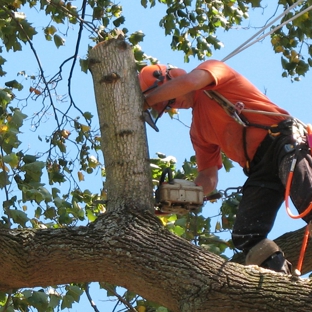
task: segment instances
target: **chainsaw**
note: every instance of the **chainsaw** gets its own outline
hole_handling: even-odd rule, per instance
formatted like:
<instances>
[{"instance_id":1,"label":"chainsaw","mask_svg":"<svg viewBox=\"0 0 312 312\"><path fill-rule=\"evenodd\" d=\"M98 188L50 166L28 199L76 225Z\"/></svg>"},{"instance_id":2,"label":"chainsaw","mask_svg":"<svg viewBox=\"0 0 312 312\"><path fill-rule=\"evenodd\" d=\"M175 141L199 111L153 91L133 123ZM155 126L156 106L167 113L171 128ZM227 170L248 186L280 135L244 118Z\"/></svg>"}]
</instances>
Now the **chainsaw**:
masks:
<instances>
[{"instance_id":1,"label":"chainsaw","mask_svg":"<svg viewBox=\"0 0 312 312\"><path fill-rule=\"evenodd\" d=\"M155 193L156 207L156 214L178 214L182 215L191 212L196 212L204 205L204 201L211 200L215 200L220 198L223 196L219 193L216 193L210 196L204 196L202 186L198 186L192 181L181 179L173 179L172 172L170 168L165 168L162 173L160 178L158 187ZM167 174L168 176L168 181L165 182Z\"/></svg>"}]
</instances>

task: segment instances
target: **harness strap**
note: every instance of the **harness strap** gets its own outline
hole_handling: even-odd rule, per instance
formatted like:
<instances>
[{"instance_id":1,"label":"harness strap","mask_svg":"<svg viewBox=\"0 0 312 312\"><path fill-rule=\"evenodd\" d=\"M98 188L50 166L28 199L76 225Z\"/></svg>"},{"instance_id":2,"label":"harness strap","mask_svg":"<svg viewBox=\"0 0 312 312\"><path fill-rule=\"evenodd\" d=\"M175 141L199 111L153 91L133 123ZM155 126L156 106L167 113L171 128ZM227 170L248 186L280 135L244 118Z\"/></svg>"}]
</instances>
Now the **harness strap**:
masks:
<instances>
[{"instance_id":1,"label":"harness strap","mask_svg":"<svg viewBox=\"0 0 312 312\"><path fill-rule=\"evenodd\" d=\"M251 161L247 151L247 142L246 138L247 134L247 127L254 127L265 130L273 137L279 136L281 133L286 134L291 133L292 130L293 118L290 116L283 114L261 111L257 111L257 113L269 113L280 116L281 115L289 118L283 121L278 124L268 126L255 123L250 123L246 117L242 113L244 110L244 105L240 101L238 106L232 104L228 99L223 96L218 92L214 90L204 90L204 92L209 98L213 100L223 108L225 112L241 125L243 126L243 145L244 153L246 160L246 164L245 171L248 175L250 168L250 163Z\"/></svg>"},{"instance_id":2,"label":"harness strap","mask_svg":"<svg viewBox=\"0 0 312 312\"><path fill-rule=\"evenodd\" d=\"M244 153L246 160L246 165L245 169L247 174L249 173L250 169L250 163L251 161L248 154L247 149L247 145L246 141L247 143L246 137L247 133L247 129L245 126L243 129L243 147Z\"/></svg>"}]
</instances>

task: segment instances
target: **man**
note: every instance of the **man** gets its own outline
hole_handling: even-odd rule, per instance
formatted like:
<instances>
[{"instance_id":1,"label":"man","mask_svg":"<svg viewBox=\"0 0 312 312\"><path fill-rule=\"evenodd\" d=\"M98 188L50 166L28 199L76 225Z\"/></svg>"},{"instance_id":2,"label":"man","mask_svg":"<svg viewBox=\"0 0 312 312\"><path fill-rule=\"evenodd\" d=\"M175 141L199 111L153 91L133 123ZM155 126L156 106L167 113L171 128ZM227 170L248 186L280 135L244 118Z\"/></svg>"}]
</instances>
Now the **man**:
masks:
<instances>
[{"instance_id":1,"label":"man","mask_svg":"<svg viewBox=\"0 0 312 312\"><path fill-rule=\"evenodd\" d=\"M139 75L140 86L145 97L144 108L154 107L160 115L168 105L172 108L192 108L193 117L190 134L196 156L199 174L195 180L196 185L201 185L205 194L209 194L216 189L218 181L218 171L222 166L221 151L243 168L248 178L243 188L243 196L240 204L232 234L232 239L235 246L246 254L246 264L254 264L280 272L290 274L290 263L284 258L284 254L276 244L266 237L272 228L277 212L283 201L288 174L294 157L298 160L295 167L290 195L299 213L305 211L312 199L312 160L305 136L298 122L294 119L284 110L273 103L244 77L222 62L215 60L207 60L188 73L181 69L169 68L163 65L153 65L144 67ZM308 223L312 218L311 213L303 218Z\"/></svg>"}]
</instances>

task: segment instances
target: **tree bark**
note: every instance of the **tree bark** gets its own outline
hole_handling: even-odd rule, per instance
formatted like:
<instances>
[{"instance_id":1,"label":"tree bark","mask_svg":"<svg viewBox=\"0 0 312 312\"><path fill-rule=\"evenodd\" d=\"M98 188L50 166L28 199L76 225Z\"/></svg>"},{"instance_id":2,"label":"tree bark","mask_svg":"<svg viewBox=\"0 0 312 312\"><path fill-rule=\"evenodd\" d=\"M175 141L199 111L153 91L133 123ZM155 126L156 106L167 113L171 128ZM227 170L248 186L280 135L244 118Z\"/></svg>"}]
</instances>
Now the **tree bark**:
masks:
<instances>
[{"instance_id":1,"label":"tree bark","mask_svg":"<svg viewBox=\"0 0 312 312\"><path fill-rule=\"evenodd\" d=\"M142 116L143 98L139 87L136 67L131 47L121 38L102 42L89 52L89 68L93 77L95 94L100 124L102 148L104 158L107 177L105 184L107 191L107 210L123 209L125 205L134 205L141 209L148 209L153 210L152 182L144 120Z\"/></svg>"},{"instance_id":2,"label":"tree bark","mask_svg":"<svg viewBox=\"0 0 312 312\"><path fill-rule=\"evenodd\" d=\"M79 282L103 281L122 286L143 297L167 307L173 312L220 311L308 311L312 309L312 283L309 279L287 276L255 266L245 266L225 260L218 256L202 249L167 231L153 214L152 199L152 190L144 124L141 118L142 97L138 86L131 49L121 38L96 46L90 53L90 64L94 82L102 134L102 143L107 175L108 211L88 226L56 229L0 229L0 268L0 291L7 291L11 289ZM295 259L298 255L303 233L299 231L283 235L278 243L289 257ZM305 270L312 270L311 258L312 247L308 245Z\"/></svg>"},{"instance_id":3,"label":"tree bark","mask_svg":"<svg viewBox=\"0 0 312 312\"><path fill-rule=\"evenodd\" d=\"M0 283L0 291L16 288L43 286L75 282L105 281L112 284L123 286L145 298L159 303L173 311L182 312L201 311L308 311L312 309L311 291L312 284L311 280L291 277L253 266L244 266L231 262L224 261L221 257L204 250L165 230L158 219L148 211L142 212L136 208L130 209L125 208L124 212L107 212L90 226L73 228L34 230L0 230L0 244L1 248L0 261L1 268Z\"/></svg>"}]
</instances>

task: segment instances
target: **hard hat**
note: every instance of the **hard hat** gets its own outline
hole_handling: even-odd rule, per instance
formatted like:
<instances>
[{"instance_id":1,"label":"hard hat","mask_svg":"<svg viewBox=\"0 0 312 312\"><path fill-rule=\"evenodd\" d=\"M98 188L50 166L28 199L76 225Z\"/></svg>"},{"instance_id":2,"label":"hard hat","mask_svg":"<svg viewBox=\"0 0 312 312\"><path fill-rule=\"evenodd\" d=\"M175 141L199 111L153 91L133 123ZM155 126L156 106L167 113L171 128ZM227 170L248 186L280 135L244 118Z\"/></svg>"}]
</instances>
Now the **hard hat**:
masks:
<instances>
[{"instance_id":1,"label":"hard hat","mask_svg":"<svg viewBox=\"0 0 312 312\"><path fill-rule=\"evenodd\" d=\"M157 65L152 65L146 66L141 70L138 76L141 89L143 94L148 92L168 81L179 76L187 74L185 73L187 72L182 69L159 64L155 64ZM164 102L153 105L153 111L156 111L158 115L156 121L171 104L175 102L175 99L170 99Z\"/></svg>"},{"instance_id":2,"label":"hard hat","mask_svg":"<svg viewBox=\"0 0 312 312\"><path fill-rule=\"evenodd\" d=\"M186 73L183 69L171 67L167 67L166 65L155 64L157 65L153 65L145 66L138 75L141 89L143 93L145 93L155 88L169 80L173 78L183 75L187 74Z\"/></svg>"},{"instance_id":3,"label":"hard hat","mask_svg":"<svg viewBox=\"0 0 312 312\"><path fill-rule=\"evenodd\" d=\"M164 82L167 75L167 66L163 65L148 65L150 66L145 66L140 72L138 77L139 77L140 86L143 93L145 93L155 88L160 85Z\"/></svg>"}]
</instances>

